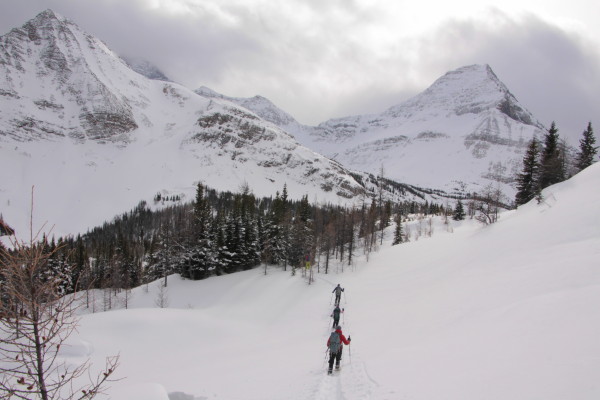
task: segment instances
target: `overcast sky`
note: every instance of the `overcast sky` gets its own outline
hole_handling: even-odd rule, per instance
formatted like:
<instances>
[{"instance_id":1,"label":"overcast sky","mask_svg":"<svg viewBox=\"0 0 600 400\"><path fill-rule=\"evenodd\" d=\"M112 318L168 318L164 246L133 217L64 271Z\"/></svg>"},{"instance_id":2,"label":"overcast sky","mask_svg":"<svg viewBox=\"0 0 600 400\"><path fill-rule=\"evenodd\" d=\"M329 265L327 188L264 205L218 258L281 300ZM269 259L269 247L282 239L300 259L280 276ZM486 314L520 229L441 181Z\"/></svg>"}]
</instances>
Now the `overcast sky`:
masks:
<instances>
[{"instance_id":1,"label":"overcast sky","mask_svg":"<svg viewBox=\"0 0 600 400\"><path fill-rule=\"evenodd\" d=\"M0 34L4 34L48 8L74 21L84 30L98 37L119 54L144 58L156 65L171 79L193 89L205 86L229 96L244 97L263 95L303 123L315 125L330 118L382 111L422 91L447 71L469 64L488 64L522 104L548 127L554 119L561 135L577 140L589 121L600 128L600 1L504 0L492 3L486 0L425 1L419 0L97 0L2 0L0 4Z\"/></svg>"}]
</instances>

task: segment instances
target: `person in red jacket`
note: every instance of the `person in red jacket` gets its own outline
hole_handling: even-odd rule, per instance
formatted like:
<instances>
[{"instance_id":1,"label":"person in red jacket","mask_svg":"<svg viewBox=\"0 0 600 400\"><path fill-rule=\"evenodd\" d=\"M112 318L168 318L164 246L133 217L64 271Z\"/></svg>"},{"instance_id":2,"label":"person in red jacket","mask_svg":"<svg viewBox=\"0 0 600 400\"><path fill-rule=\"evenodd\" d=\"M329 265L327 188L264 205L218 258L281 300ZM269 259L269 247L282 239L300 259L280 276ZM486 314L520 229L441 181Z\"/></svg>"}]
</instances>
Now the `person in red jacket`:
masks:
<instances>
[{"instance_id":1,"label":"person in red jacket","mask_svg":"<svg viewBox=\"0 0 600 400\"><path fill-rule=\"evenodd\" d=\"M350 335L347 340L342 332L341 326L337 326L335 330L331 334L327 342L330 354L329 363L328 374L332 374L334 361L336 365L336 369L339 369L342 355L343 344L349 345L351 340Z\"/></svg>"}]
</instances>

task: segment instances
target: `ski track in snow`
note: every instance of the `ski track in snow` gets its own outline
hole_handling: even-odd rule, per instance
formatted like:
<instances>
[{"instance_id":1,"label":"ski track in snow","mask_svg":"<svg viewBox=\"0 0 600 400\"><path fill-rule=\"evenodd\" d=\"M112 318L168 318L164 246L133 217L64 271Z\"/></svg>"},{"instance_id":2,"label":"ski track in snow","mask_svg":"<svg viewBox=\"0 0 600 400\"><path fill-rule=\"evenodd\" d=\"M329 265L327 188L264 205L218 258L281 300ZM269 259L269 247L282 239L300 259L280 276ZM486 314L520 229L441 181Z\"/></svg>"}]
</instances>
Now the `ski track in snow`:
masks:
<instances>
[{"instance_id":1,"label":"ski track in snow","mask_svg":"<svg viewBox=\"0 0 600 400\"><path fill-rule=\"evenodd\" d=\"M329 356L326 352L320 369L314 371L313 374L319 377L311 390L302 397L303 399L320 400L409 400L409 398L392 391L385 391L368 373L367 363L361 359L360 352L352 352L351 346L344 345L340 371L334 369L333 375L327 375L328 360ZM352 335L351 316L347 314L347 301L344 291L339 306L344 310L339 321L345 336ZM335 305L332 297L328 306L330 311L323 315L327 322L327 329L324 337L325 341L332 330L332 320L331 313ZM335 287L335 283L320 276L319 278Z\"/></svg>"},{"instance_id":2,"label":"ski track in snow","mask_svg":"<svg viewBox=\"0 0 600 400\"><path fill-rule=\"evenodd\" d=\"M350 361L349 351L345 350L340 370L334 370L333 375L327 375L326 371L327 367L327 363L323 363L324 367L313 373L319 377L312 388L306 395L305 399L324 400L385 400L400 399L394 392L384 393L378 383L369 376L366 363L362 361L360 357L356 355Z\"/></svg>"},{"instance_id":3,"label":"ski track in snow","mask_svg":"<svg viewBox=\"0 0 600 400\"><path fill-rule=\"evenodd\" d=\"M351 345L344 345L340 370L334 370L332 375L327 374L328 361L329 356L327 351L323 356L322 367L317 370L314 370L312 374L318 377L312 388L302 396L303 399L326 400L387 400L398 399L398 397L391 392L390 397L382 396L380 392L378 383L369 376L366 364L356 352L353 358ZM343 295L339 306L344 309L340 320L340 324L345 335L352 331L345 314L346 302L345 296ZM327 330L323 338L326 340L331 331L332 321L331 312L335 306L332 299L328 306L329 312L323 314L323 319L327 319ZM327 281L334 287L333 282Z\"/></svg>"}]
</instances>

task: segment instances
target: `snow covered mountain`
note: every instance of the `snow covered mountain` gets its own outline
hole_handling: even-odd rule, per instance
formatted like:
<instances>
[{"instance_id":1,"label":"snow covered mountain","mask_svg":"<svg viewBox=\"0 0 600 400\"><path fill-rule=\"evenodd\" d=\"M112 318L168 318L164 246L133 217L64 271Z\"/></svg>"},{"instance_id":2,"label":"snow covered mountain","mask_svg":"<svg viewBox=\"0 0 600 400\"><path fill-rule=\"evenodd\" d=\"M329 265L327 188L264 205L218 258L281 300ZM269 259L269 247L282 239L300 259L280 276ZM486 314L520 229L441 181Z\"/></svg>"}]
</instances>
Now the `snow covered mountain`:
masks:
<instances>
[{"instance_id":1,"label":"snow covered mountain","mask_svg":"<svg viewBox=\"0 0 600 400\"><path fill-rule=\"evenodd\" d=\"M30 203L33 185L36 214L59 226L60 233L78 232L132 208L142 199L149 200L158 192L191 197L196 181L221 190L236 190L247 183L258 195L271 195L286 184L292 198L307 194L314 201L345 202L365 198L365 171L403 183L453 194L479 191L490 182L500 185L509 200L514 197L514 177L521 167L524 151L529 140L544 128L515 98L487 65L468 66L445 74L424 92L377 115L362 115L330 120L315 127L303 125L264 97L238 98L225 96L203 87L194 91L172 82L153 66L136 60L123 61L101 41L85 33L76 24L49 10L0 38L0 214L17 229L28 226L26 205Z\"/></svg>"},{"instance_id":2,"label":"snow covered mountain","mask_svg":"<svg viewBox=\"0 0 600 400\"><path fill-rule=\"evenodd\" d=\"M314 128L303 128L297 131L293 125L287 129L296 136L300 142L352 168L377 173L382 167L386 176L399 181L452 191L476 192L490 182L500 185L511 199L514 195L514 179L516 172L520 171L525 147L531 138L542 133L543 125L521 105L487 65L472 65L449 72L440 78L422 93L377 115L364 115L330 120Z\"/></svg>"},{"instance_id":3,"label":"snow covered mountain","mask_svg":"<svg viewBox=\"0 0 600 400\"><path fill-rule=\"evenodd\" d=\"M286 132L252 112L229 101L200 95L175 83L149 79L134 71L102 42L81 30L76 24L49 10L0 38L0 211L8 223L22 233L28 219L32 189L34 185L35 214L56 225L60 234L79 232L132 208L142 199L150 200L158 192L184 195L183 200L189 200L198 181L217 189L236 191L245 183L258 195L272 195L286 184L292 199L309 193L311 200L337 202L363 195L365 190L342 166L301 145Z\"/></svg>"},{"instance_id":4,"label":"snow covered mountain","mask_svg":"<svg viewBox=\"0 0 600 400\"><path fill-rule=\"evenodd\" d=\"M202 87L195 90L196 93L209 98L214 98L223 99L232 102L250 110L263 119L280 127L290 129L290 127L301 127L302 125L295 120L292 116L279 108L268 99L262 96L258 95L251 98L239 98L226 96L206 87Z\"/></svg>"},{"instance_id":5,"label":"snow covered mountain","mask_svg":"<svg viewBox=\"0 0 600 400\"><path fill-rule=\"evenodd\" d=\"M470 65L447 73L420 94L379 114L353 116L329 120L315 127L302 125L266 100L259 97L249 99L227 98L246 107L294 135L301 143L353 169L379 174L383 167L385 177L401 182L453 192L476 192L489 183L498 184L510 199L514 198L514 176L521 169L524 151L531 137L542 134L543 125L519 103L488 65ZM200 93L211 93L205 89L199 89ZM213 93L213 97L223 96Z\"/></svg>"}]
</instances>

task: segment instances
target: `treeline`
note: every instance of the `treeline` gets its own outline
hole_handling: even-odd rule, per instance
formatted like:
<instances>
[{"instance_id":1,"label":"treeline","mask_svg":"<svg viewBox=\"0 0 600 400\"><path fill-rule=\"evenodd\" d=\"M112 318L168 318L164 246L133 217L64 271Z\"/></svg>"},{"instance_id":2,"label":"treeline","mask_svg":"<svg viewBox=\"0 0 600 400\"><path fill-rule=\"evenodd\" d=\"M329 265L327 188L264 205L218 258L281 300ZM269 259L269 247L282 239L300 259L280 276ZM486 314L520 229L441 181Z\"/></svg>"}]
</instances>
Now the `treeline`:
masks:
<instances>
[{"instance_id":1,"label":"treeline","mask_svg":"<svg viewBox=\"0 0 600 400\"><path fill-rule=\"evenodd\" d=\"M128 289L162 278L166 281L170 274L177 273L186 278L194 280L250 269L260 265L278 265L293 272L309 259L320 272L327 273L333 260L350 265L357 251L369 253L382 243L383 230L390 225L393 215L452 213L443 206L429 202L418 203L413 201L395 203L382 199L369 199L360 207L356 208L330 204L322 205L309 204L308 195L299 200L289 200L286 186L273 197L257 198L247 186L238 193L219 192L198 184L194 202L167 205L160 199L162 207L154 211L147 203L142 202L132 210L82 235L57 239L42 237L41 242L49 255L47 272L50 276L61 277L63 292L67 293L80 288L103 288Z\"/></svg>"},{"instance_id":2,"label":"treeline","mask_svg":"<svg viewBox=\"0 0 600 400\"><path fill-rule=\"evenodd\" d=\"M591 121L583 132L578 152L574 155L570 154L564 141L560 139L556 126L553 121L550 128L546 133L541 143L534 137L530 142L523 160L523 170L517 177L517 192L515 198L516 206L524 204L535 198L541 199L541 191L548 186L564 181L576 173L586 168L592 164L599 148L594 145L596 140L593 131Z\"/></svg>"}]
</instances>

